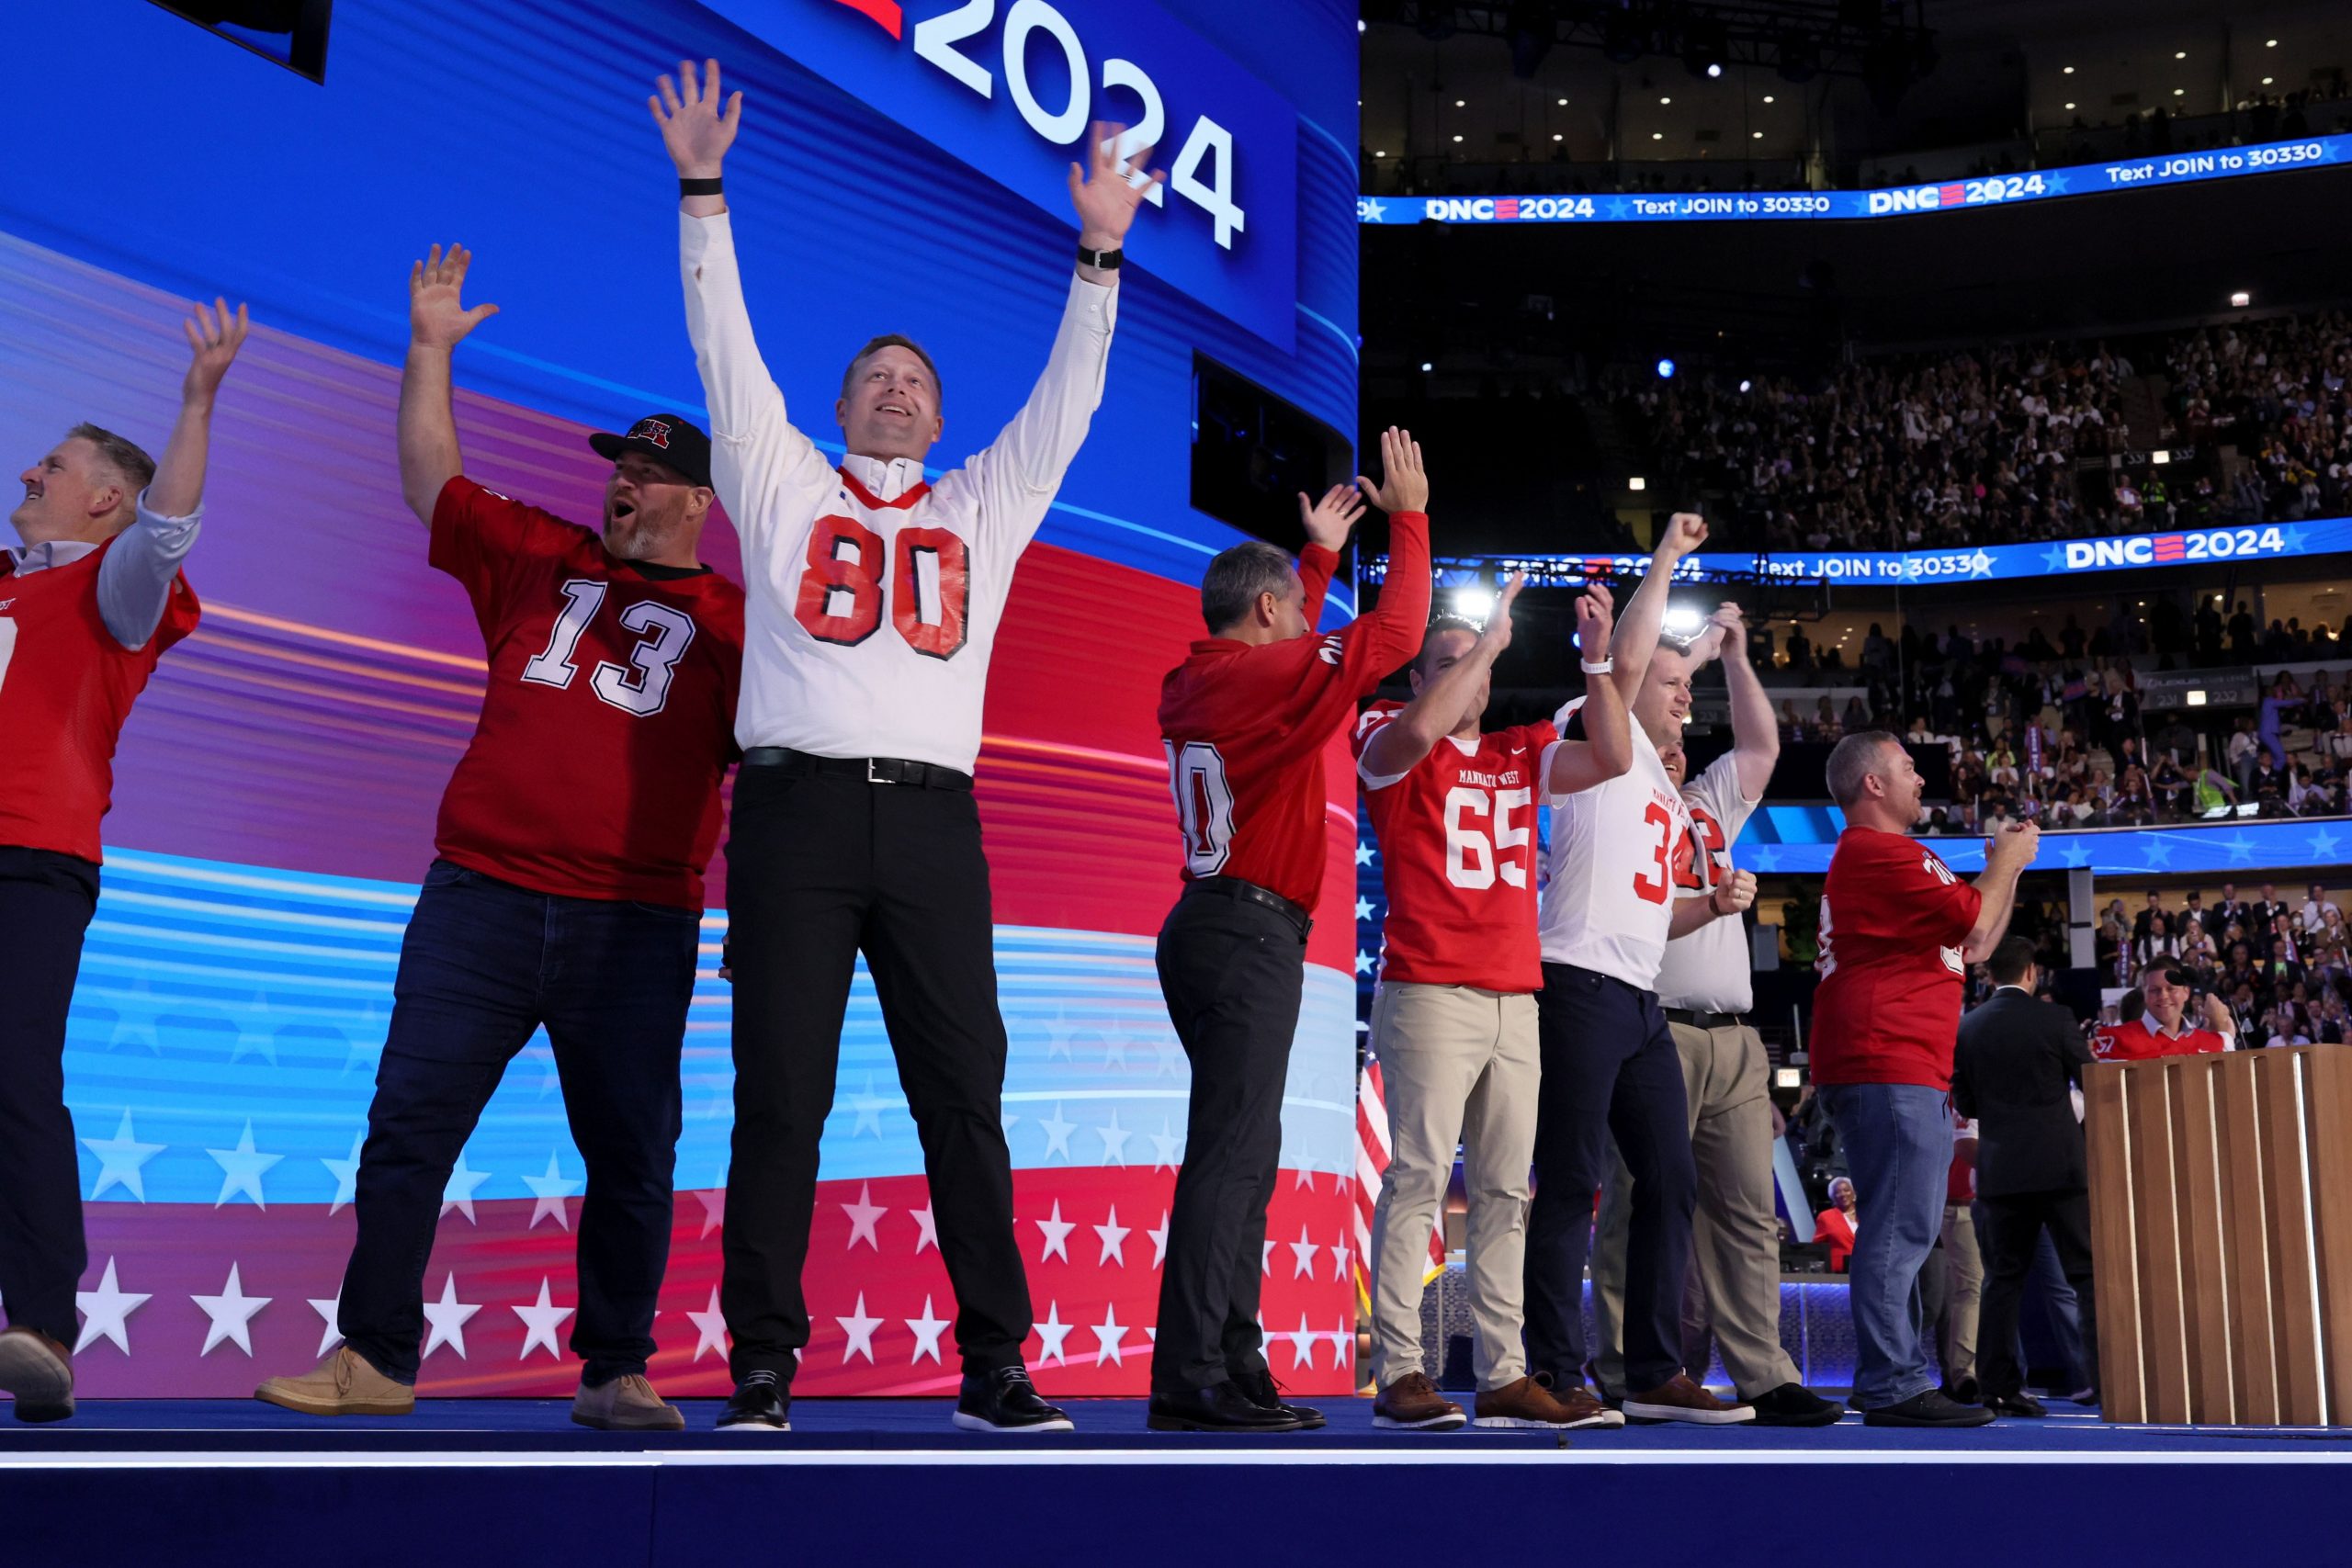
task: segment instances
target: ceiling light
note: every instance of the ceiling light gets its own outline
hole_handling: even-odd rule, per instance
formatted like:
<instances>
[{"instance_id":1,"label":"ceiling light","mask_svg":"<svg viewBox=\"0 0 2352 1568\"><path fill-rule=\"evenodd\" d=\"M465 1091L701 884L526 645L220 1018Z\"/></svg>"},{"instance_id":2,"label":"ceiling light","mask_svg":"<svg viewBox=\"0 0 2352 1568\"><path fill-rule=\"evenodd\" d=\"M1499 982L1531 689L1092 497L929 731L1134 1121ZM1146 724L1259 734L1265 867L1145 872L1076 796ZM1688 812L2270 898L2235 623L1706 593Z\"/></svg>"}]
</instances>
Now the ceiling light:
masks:
<instances>
[{"instance_id":1,"label":"ceiling light","mask_svg":"<svg viewBox=\"0 0 2352 1568\"><path fill-rule=\"evenodd\" d=\"M1742 379L1738 384L1738 390L1743 394L1749 391L1751 384L1748 379Z\"/></svg>"},{"instance_id":2,"label":"ceiling light","mask_svg":"<svg viewBox=\"0 0 2352 1568\"><path fill-rule=\"evenodd\" d=\"M2267 86L2273 84L2275 79L2270 76L2265 76L2261 78L2261 85Z\"/></svg>"},{"instance_id":3,"label":"ceiling light","mask_svg":"<svg viewBox=\"0 0 2352 1568\"><path fill-rule=\"evenodd\" d=\"M1630 491L1638 492L1645 491L1645 478L1642 476L1630 476L1627 481L1627 487Z\"/></svg>"},{"instance_id":4,"label":"ceiling light","mask_svg":"<svg viewBox=\"0 0 2352 1568\"><path fill-rule=\"evenodd\" d=\"M2072 74L2075 73L2075 68L2070 64L2063 68L2063 73L2067 74Z\"/></svg>"},{"instance_id":5,"label":"ceiling light","mask_svg":"<svg viewBox=\"0 0 2352 1568\"><path fill-rule=\"evenodd\" d=\"M1385 158L1391 154L1385 150L1377 150L1374 155L1379 158Z\"/></svg>"},{"instance_id":6,"label":"ceiling light","mask_svg":"<svg viewBox=\"0 0 2352 1568\"><path fill-rule=\"evenodd\" d=\"M2064 109L2068 111L2072 111L2075 109L2077 106L2075 102L2069 101L2064 105Z\"/></svg>"},{"instance_id":7,"label":"ceiling light","mask_svg":"<svg viewBox=\"0 0 2352 1568\"><path fill-rule=\"evenodd\" d=\"M2172 96L2178 96L2185 95L2185 89L2181 88L2174 88Z\"/></svg>"},{"instance_id":8,"label":"ceiling light","mask_svg":"<svg viewBox=\"0 0 2352 1568\"><path fill-rule=\"evenodd\" d=\"M1652 132L1652 141L1663 141L1663 132Z\"/></svg>"},{"instance_id":9,"label":"ceiling light","mask_svg":"<svg viewBox=\"0 0 2352 1568\"><path fill-rule=\"evenodd\" d=\"M1452 136L1452 141L1457 144L1463 142L1464 139L1463 135L1457 133Z\"/></svg>"},{"instance_id":10,"label":"ceiling light","mask_svg":"<svg viewBox=\"0 0 2352 1568\"><path fill-rule=\"evenodd\" d=\"M1764 133L1760 130L1755 130L1751 134L1753 140L1759 140L1763 139Z\"/></svg>"},{"instance_id":11,"label":"ceiling light","mask_svg":"<svg viewBox=\"0 0 2352 1568\"><path fill-rule=\"evenodd\" d=\"M1672 101L1671 97L1668 96L1663 96L1659 98L1659 102L1662 107L1670 105Z\"/></svg>"},{"instance_id":12,"label":"ceiling light","mask_svg":"<svg viewBox=\"0 0 2352 1568\"><path fill-rule=\"evenodd\" d=\"M1456 99L1453 106L1458 108L1465 107L1466 104L1465 100Z\"/></svg>"},{"instance_id":13,"label":"ceiling light","mask_svg":"<svg viewBox=\"0 0 2352 1568\"><path fill-rule=\"evenodd\" d=\"M1721 64L1710 62L1706 68L1706 75L1711 78L1719 78L1723 73Z\"/></svg>"},{"instance_id":14,"label":"ceiling light","mask_svg":"<svg viewBox=\"0 0 2352 1568\"><path fill-rule=\"evenodd\" d=\"M2228 299L2232 307L2243 309L2250 305L2251 301L2250 293L2242 290L2233 292Z\"/></svg>"},{"instance_id":15,"label":"ceiling light","mask_svg":"<svg viewBox=\"0 0 2352 1568\"><path fill-rule=\"evenodd\" d=\"M1494 594L1485 588L1473 586L1457 589L1451 595L1453 612L1457 615L1472 620L1482 620L1493 608L1495 602Z\"/></svg>"},{"instance_id":16,"label":"ceiling light","mask_svg":"<svg viewBox=\"0 0 2352 1568\"><path fill-rule=\"evenodd\" d=\"M1555 142L1563 141L1564 138L1561 133L1554 133L1551 139Z\"/></svg>"},{"instance_id":17,"label":"ceiling light","mask_svg":"<svg viewBox=\"0 0 2352 1568\"><path fill-rule=\"evenodd\" d=\"M1697 608L1687 605L1670 605L1662 615L1662 629L1677 636L1695 635L1706 623L1706 618Z\"/></svg>"},{"instance_id":18,"label":"ceiling light","mask_svg":"<svg viewBox=\"0 0 2352 1568\"><path fill-rule=\"evenodd\" d=\"M2276 38L2266 39L2265 48L2277 48L2278 41Z\"/></svg>"},{"instance_id":19,"label":"ceiling light","mask_svg":"<svg viewBox=\"0 0 2352 1568\"><path fill-rule=\"evenodd\" d=\"M1556 99L1555 102L1557 107L1566 107L1569 100L1564 96Z\"/></svg>"},{"instance_id":20,"label":"ceiling light","mask_svg":"<svg viewBox=\"0 0 2352 1568\"><path fill-rule=\"evenodd\" d=\"M1359 20L1359 33L1362 34L1366 30L1366 24L1364 20L1361 18Z\"/></svg>"},{"instance_id":21,"label":"ceiling light","mask_svg":"<svg viewBox=\"0 0 2352 1568\"><path fill-rule=\"evenodd\" d=\"M2185 60L2188 56L2185 51L2177 51L2174 57L2177 61Z\"/></svg>"},{"instance_id":22,"label":"ceiling light","mask_svg":"<svg viewBox=\"0 0 2352 1568\"><path fill-rule=\"evenodd\" d=\"M1671 379L1676 373L1676 362L1670 357L1662 357L1657 362L1656 372L1661 379Z\"/></svg>"},{"instance_id":23,"label":"ceiling light","mask_svg":"<svg viewBox=\"0 0 2352 1568\"><path fill-rule=\"evenodd\" d=\"M1425 361L1419 365L1420 371L1424 373L1430 373L1433 369L1433 363Z\"/></svg>"}]
</instances>

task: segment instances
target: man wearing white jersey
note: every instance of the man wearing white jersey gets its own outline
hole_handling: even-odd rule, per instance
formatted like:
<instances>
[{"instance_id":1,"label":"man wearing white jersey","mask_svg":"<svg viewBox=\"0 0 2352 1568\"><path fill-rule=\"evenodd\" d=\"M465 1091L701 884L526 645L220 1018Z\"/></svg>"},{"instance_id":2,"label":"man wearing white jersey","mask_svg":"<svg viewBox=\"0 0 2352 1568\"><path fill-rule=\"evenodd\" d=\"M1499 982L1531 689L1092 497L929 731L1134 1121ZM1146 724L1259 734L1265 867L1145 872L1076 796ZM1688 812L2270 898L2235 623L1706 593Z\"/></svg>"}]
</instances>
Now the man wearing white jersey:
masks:
<instances>
[{"instance_id":1,"label":"man wearing white jersey","mask_svg":"<svg viewBox=\"0 0 2352 1568\"><path fill-rule=\"evenodd\" d=\"M1690 815L1658 756L1658 739L1677 739L1690 704L1686 660L1661 665L1651 686L1673 568L1706 539L1706 525L1694 513L1675 513L1655 552L1649 570L1618 622L1607 660L1584 664L1588 673L1611 677L1634 713L1632 769L1576 795L1546 795L1552 816L1547 882L1539 921L1544 974L1538 1017L1542 1066L1533 1195L1526 1251L1525 1317L1529 1371L1562 1392L1584 1388L1582 1289L1596 1191L1606 1173L1611 1134L1634 1177L1626 1286L1624 1416L1630 1420L1668 1420L1716 1425L1752 1420L1753 1408L1716 1401L1680 1367L1679 1322L1696 1186L1680 1064L1654 987L1668 941L1753 902L1754 878L1738 873L1701 899L1674 898L1673 853L1691 830ZM1572 704L1556 723L1564 739L1578 735Z\"/></svg>"},{"instance_id":2,"label":"man wearing white jersey","mask_svg":"<svg viewBox=\"0 0 2352 1568\"><path fill-rule=\"evenodd\" d=\"M744 677L735 731L743 751L728 849L736 1079L721 1293L737 1387L718 1422L722 1429L788 1430L789 1382L810 1327L800 1280L814 1205L820 1137L833 1100L840 1037L856 954L865 954L923 1149L940 1249L958 1302L956 1334L964 1372L956 1425L982 1431L1068 1430L1068 1417L1038 1397L1022 1364L1032 1310L1013 1227L1010 1162L1000 1118L1007 1040L997 1002L989 876L972 792L988 663L1016 564L1042 521L1100 401L1115 312L1121 243L1146 190L1111 152L1121 127L1095 127L1091 176L1073 164L1069 183L1080 221L1078 263L1047 364L1026 405L986 449L929 484L923 460L941 433L941 383L930 357L908 338L876 337L852 358L835 408L848 454L837 468L792 422L752 337L719 176L741 118L741 93L722 104L717 64L707 61L699 80L691 62L649 102L681 178L681 258L689 327L711 415L714 484L741 537L747 603Z\"/></svg>"},{"instance_id":3,"label":"man wearing white jersey","mask_svg":"<svg viewBox=\"0 0 2352 1568\"><path fill-rule=\"evenodd\" d=\"M1681 1066L1697 1186L1690 1265L1728 1374L1759 1426L1824 1426L1839 1419L1839 1407L1805 1389L1780 1338L1779 1243L1774 1200L1770 1066L1760 1038L1744 1017L1752 1006L1751 959L1743 919L1710 919L1667 944L1656 984ZM1647 674L1655 709L1671 700L1673 677L1685 679L1719 652L1724 660L1735 744L1693 781L1680 738L1668 735L1657 746L1667 775L1679 790L1693 829L1670 855L1677 907L1703 900L1737 876L1729 850L1764 794L1779 755L1779 734L1772 705L1748 657L1747 629L1738 605L1725 603L1687 655L1661 649ZM1605 1395L1622 1395L1625 1386L1622 1337L1633 1180L1623 1159L1617 1159L1603 1195L1592 1263L1599 1376Z\"/></svg>"}]
</instances>

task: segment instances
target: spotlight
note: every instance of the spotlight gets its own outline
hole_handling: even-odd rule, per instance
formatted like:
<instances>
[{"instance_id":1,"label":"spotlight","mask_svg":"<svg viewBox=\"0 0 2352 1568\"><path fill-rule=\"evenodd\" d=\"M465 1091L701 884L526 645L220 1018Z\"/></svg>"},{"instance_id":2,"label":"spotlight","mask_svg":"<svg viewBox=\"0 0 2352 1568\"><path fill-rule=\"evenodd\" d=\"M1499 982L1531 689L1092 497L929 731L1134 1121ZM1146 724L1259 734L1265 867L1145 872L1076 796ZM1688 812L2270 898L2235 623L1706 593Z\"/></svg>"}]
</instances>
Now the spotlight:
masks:
<instances>
[{"instance_id":1,"label":"spotlight","mask_svg":"<svg viewBox=\"0 0 2352 1568\"><path fill-rule=\"evenodd\" d=\"M1673 378L1677 369L1676 362L1670 357L1661 357L1657 362L1656 370L1658 377L1663 379L1669 379Z\"/></svg>"},{"instance_id":2,"label":"spotlight","mask_svg":"<svg viewBox=\"0 0 2352 1568\"><path fill-rule=\"evenodd\" d=\"M1429 373L1433 371L1433 362L1423 361L1419 367L1422 373Z\"/></svg>"},{"instance_id":3,"label":"spotlight","mask_svg":"<svg viewBox=\"0 0 2352 1568\"><path fill-rule=\"evenodd\" d=\"M2248 307L2251 302L2250 292L2241 290L2233 292L2229 297L2229 303L2233 308L2243 309Z\"/></svg>"},{"instance_id":4,"label":"spotlight","mask_svg":"<svg viewBox=\"0 0 2352 1568\"><path fill-rule=\"evenodd\" d=\"M1744 394L1749 392L1751 386L1750 380L1744 378L1738 383L1738 391Z\"/></svg>"},{"instance_id":5,"label":"spotlight","mask_svg":"<svg viewBox=\"0 0 2352 1568\"><path fill-rule=\"evenodd\" d=\"M1681 56L1687 69L1695 76L1720 77L1728 51L1727 29L1720 19L1702 17L1690 19L1683 28Z\"/></svg>"},{"instance_id":6,"label":"spotlight","mask_svg":"<svg viewBox=\"0 0 2352 1568\"><path fill-rule=\"evenodd\" d=\"M1484 587L1471 586L1455 590L1451 596L1451 606L1453 613L1466 619L1483 622L1494 606L1495 595Z\"/></svg>"},{"instance_id":7,"label":"spotlight","mask_svg":"<svg viewBox=\"0 0 2352 1568\"><path fill-rule=\"evenodd\" d=\"M1705 616L1696 608L1686 604L1669 605L1663 615L1660 628L1665 632L1682 638L1695 636L1705 625Z\"/></svg>"},{"instance_id":8,"label":"spotlight","mask_svg":"<svg viewBox=\"0 0 2352 1568\"><path fill-rule=\"evenodd\" d=\"M1705 68L1705 75L1710 78L1720 78L1723 73L1723 69L1720 63L1711 62Z\"/></svg>"}]
</instances>

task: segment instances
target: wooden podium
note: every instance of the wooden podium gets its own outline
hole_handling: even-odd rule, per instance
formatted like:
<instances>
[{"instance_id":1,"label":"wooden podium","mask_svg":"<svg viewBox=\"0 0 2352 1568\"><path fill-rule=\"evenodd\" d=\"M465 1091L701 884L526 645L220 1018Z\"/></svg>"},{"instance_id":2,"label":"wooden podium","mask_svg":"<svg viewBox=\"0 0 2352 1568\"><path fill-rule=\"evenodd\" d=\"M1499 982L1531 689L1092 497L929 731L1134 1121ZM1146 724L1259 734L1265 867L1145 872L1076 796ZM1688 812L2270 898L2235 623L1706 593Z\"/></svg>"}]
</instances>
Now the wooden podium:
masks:
<instances>
[{"instance_id":1,"label":"wooden podium","mask_svg":"<svg viewBox=\"0 0 2352 1568\"><path fill-rule=\"evenodd\" d=\"M2264 1049L2092 1066L2084 1071L2101 1387L2107 1421L2174 1424L2352 1426L2352 1045Z\"/></svg>"}]
</instances>

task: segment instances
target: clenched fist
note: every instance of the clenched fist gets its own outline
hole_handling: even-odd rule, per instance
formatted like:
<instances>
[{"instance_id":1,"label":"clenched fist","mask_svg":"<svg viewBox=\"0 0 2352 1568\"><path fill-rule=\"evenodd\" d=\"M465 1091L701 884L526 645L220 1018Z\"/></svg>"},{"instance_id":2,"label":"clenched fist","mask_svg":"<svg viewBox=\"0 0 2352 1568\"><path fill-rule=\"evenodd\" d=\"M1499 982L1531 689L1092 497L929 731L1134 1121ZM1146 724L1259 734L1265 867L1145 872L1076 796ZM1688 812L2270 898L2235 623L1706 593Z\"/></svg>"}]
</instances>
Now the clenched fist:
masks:
<instances>
[{"instance_id":1,"label":"clenched fist","mask_svg":"<svg viewBox=\"0 0 2352 1568\"><path fill-rule=\"evenodd\" d=\"M1711 905L1720 916L1737 915L1754 905L1757 894L1757 881L1753 874L1746 871L1734 871L1726 881L1718 884L1710 895Z\"/></svg>"}]
</instances>

